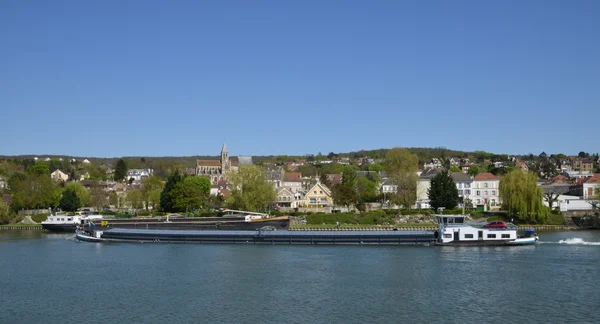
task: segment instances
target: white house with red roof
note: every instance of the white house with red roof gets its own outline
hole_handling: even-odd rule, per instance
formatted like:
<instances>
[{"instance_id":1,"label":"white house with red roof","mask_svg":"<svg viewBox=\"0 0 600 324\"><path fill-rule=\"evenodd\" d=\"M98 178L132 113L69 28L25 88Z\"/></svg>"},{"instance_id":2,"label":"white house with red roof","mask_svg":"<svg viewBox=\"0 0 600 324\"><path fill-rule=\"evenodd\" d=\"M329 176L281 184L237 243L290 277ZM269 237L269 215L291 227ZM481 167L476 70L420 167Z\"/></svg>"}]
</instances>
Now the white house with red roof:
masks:
<instances>
[{"instance_id":1,"label":"white house with red roof","mask_svg":"<svg viewBox=\"0 0 600 324\"><path fill-rule=\"evenodd\" d=\"M595 175L587 179L583 183L583 198L586 199L595 199L598 194L600 191L600 174L593 174Z\"/></svg>"},{"instance_id":2,"label":"white house with red roof","mask_svg":"<svg viewBox=\"0 0 600 324\"><path fill-rule=\"evenodd\" d=\"M289 189L289 191L293 194L295 194L302 190L302 173L300 172L285 172L283 175L282 184L281 182L282 187Z\"/></svg>"},{"instance_id":3,"label":"white house with red roof","mask_svg":"<svg viewBox=\"0 0 600 324\"><path fill-rule=\"evenodd\" d=\"M473 182L470 199L472 200L474 206L477 210L484 211L494 210L500 208L499 187L500 179L491 173L480 173L473 180Z\"/></svg>"}]
</instances>

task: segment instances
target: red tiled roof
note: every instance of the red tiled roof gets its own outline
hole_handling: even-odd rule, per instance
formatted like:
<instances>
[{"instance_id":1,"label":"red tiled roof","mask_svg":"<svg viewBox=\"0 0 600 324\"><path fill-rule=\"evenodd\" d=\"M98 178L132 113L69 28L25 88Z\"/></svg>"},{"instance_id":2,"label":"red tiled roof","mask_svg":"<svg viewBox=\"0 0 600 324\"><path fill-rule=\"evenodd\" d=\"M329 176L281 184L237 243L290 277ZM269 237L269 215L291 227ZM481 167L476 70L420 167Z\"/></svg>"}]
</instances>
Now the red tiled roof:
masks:
<instances>
[{"instance_id":1,"label":"red tiled roof","mask_svg":"<svg viewBox=\"0 0 600 324\"><path fill-rule=\"evenodd\" d=\"M593 174L595 175L591 177L584 181L584 183L600 183L600 174Z\"/></svg>"},{"instance_id":2,"label":"red tiled roof","mask_svg":"<svg viewBox=\"0 0 600 324\"><path fill-rule=\"evenodd\" d=\"M302 173L300 172L286 172L283 177L283 181L290 182L301 182L302 180Z\"/></svg>"},{"instance_id":3,"label":"red tiled roof","mask_svg":"<svg viewBox=\"0 0 600 324\"><path fill-rule=\"evenodd\" d=\"M327 174L326 176L332 186L337 185L335 184L341 183L342 179L342 174Z\"/></svg>"},{"instance_id":4,"label":"red tiled roof","mask_svg":"<svg viewBox=\"0 0 600 324\"><path fill-rule=\"evenodd\" d=\"M475 180L498 180L498 178L494 175L490 173L480 173L482 174L478 174L474 179Z\"/></svg>"},{"instance_id":5,"label":"red tiled roof","mask_svg":"<svg viewBox=\"0 0 600 324\"><path fill-rule=\"evenodd\" d=\"M221 162L218 160L197 160L197 165L200 166L221 166Z\"/></svg>"}]
</instances>

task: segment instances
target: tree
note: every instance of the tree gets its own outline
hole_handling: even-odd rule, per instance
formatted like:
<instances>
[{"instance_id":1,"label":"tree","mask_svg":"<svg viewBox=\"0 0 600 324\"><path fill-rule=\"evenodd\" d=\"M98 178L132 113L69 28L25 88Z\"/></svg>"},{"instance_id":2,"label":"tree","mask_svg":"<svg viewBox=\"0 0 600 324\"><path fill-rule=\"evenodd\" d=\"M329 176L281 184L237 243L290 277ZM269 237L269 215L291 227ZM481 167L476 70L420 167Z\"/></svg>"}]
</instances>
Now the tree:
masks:
<instances>
[{"instance_id":1,"label":"tree","mask_svg":"<svg viewBox=\"0 0 600 324\"><path fill-rule=\"evenodd\" d=\"M458 172L458 173L462 172L462 170L456 166L451 166L450 168L450 172Z\"/></svg>"},{"instance_id":2,"label":"tree","mask_svg":"<svg viewBox=\"0 0 600 324\"><path fill-rule=\"evenodd\" d=\"M127 174L127 166L124 160L123 159L119 159L115 167L114 178L115 181L123 181L125 178Z\"/></svg>"},{"instance_id":3,"label":"tree","mask_svg":"<svg viewBox=\"0 0 600 324\"><path fill-rule=\"evenodd\" d=\"M61 199L59 203L59 207L61 210L69 212L73 212L77 210L77 209L81 207L81 202L74 189L71 189L67 188L63 191Z\"/></svg>"},{"instance_id":4,"label":"tree","mask_svg":"<svg viewBox=\"0 0 600 324\"><path fill-rule=\"evenodd\" d=\"M542 190L537 184L537 175L534 173L524 173L519 169L511 172L501 177L499 189L500 193L500 200L502 201L503 207L510 215L524 222L535 222L539 223L544 221L548 214L548 210L543 205Z\"/></svg>"},{"instance_id":5,"label":"tree","mask_svg":"<svg viewBox=\"0 0 600 324\"><path fill-rule=\"evenodd\" d=\"M376 202L379 196L378 187L379 180L376 179L371 176L364 177L358 177L356 184L356 188L358 199L359 204L367 203L372 202Z\"/></svg>"},{"instance_id":6,"label":"tree","mask_svg":"<svg viewBox=\"0 0 600 324\"><path fill-rule=\"evenodd\" d=\"M183 179L180 174L178 170L176 170L170 174L164 187L160 195L160 207L162 211L173 212L177 211L174 206L173 201L171 197L171 192L177 184Z\"/></svg>"},{"instance_id":7,"label":"tree","mask_svg":"<svg viewBox=\"0 0 600 324\"><path fill-rule=\"evenodd\" d=\"M32 173L23 180L17 181L12 185L11 190L13 194L12 205L13 210L26 209L38 209L54 207L58 206L62 191L60 187L50 178L49 174L44 174Z\"/></svg>"},{"instance_id":8,"label":"tree","mask_svg":"<svg viewBox=\"0 0 600 324\"><path fill-rule=\"evenodd\" d=\"M91 198L90 193L80 182L70 182L65 185L65 190L69 189L74 191L76 194L80 202L81 206L88 206ZM64 195L64 190L63 193Z\"/></svg>"},{"instance_id":9,"label":"tree","mask_svg":"<svg viewBox=\"0 0 600 324\"><path fill-rule=\"evenodd\" d=\"M333 159L336 155L334 152L330 152L327 156L327 157L329 160Z\"/></svg>"},{"instance_id":10,"label":"tree","mask_svg":"<svg viewBox=\"0 0 600 324\"><path fill-rule=\"evenodd\" d=\"M544 200L548 202L548 205L551 211L553 208L554 203L557 202L559 196L569 191L569 186L567 185L549 185L545 186L542 186L543 196Z\"/></svg>"},{"instance_id":11,"label":"tree","mask_svg":"<svg viewBox=\"0 0 600 324\"><path fill-rule=\"evenodd\" d=\"M327 187L329 188L333 188L331 182L326 173L321 173L319 177L319 181Z\"/></svg>"},{"instance_id":12,"label":"tree","mask_svg":"<svg viewBox=\"0 0 600 324\"><path fill-rule=\"evenodd\" d=\"M416 172L418 168L418 157L405 148L393 148L387 152L385 159L385 167L386 175L394 181L398 186L398 190L396 194L391 197L393 202L403 206L408 209L416 202L416 190L418 177Z\"/></svg>"},{"instance_id":13,"label":"tree","mask_svg":"<svg viewBox=\"0 0 600 324\"><path fill-rule=\"evenodd\" d=\"M10 223L13 219L12 214L8 205L4 203L4 202L1 198L0 201L0 224L6 224Z\"/></svg>"},{"instance_id":14,"label":"tree","mask_svg":"<svg viewBox=\"0 0 600 324\"><path fill-rule=\"evenodd\" d=\"M276 193L272 184L267 181L264 169L251 165L241 165L238 170L233 172L228 175L228 179L231 183L231 190L226 200L228 206L234 209L253 211L265 210L276 200Z\"/></svg>"},{"instance_id":15,"label":"tree","mask_svg":"<svg viewBox=\"0 0 600 324\"><path fill-rule=\"evenodd\" d=\"M589 157L589 153L587 153L583 151L581 151L580 153L579 151L578 157L582 158L586 158Z\"/></svg>"},{"instance_id":16,"label":"tree","mask_svg":"<svg viewBox=\"0 0 600 324\"><path fill-rule=\"evenodd\" d=\"M107 205L107 200L108 196L106 192L99 187L95 187L91 189L90 196L91 196L90 203L91 207L94 207L98 211L102 210L103 207Z\"/></svg>"},{"instance_id":17,"label":"tree","mask_svg":"<svg viewBox=\"0 0 600 324\"><path fill-rule=\"evenodd\" d=\"M209 179L205 177L186 177L184 180L176 184L174 188L171 192L171 198L176 209L182 211L194 210L203 208L205 206L209 196L210 195L211 183Z\"/></svg>"},{"instance_id":18,"label":"tree","mask_svg":"<svg viewBox=\"0 0 600 324\"><path fill-rule=\"evenodd\" d=\"M473 177L477 176L481 171L479 167L477 166L470 166L468 170L468 174Z\"/></svg>"},{"instance_id":19,"label":"tree","mask_svg":"<svg viewBox=\"0 0 600 324\"><path fill-rule=\"evenodd\" d=\"M136 189L137 190L133 190L127 191L126 198L127 202L129 206L130 207L136 210L143 208L143 196L141 191Z\"/></svg>"},{"instance_id":20,"label":"tree","mask_svg":"<svg viewBox=\"0 0 600 324\"><path fill-rule=\"evenodd\" d=\"M142 194L147 210L150 206L154 210L156 210L160 203L160 199L161 193L164 187L164 183L160 178L153 176L145 178L142 182Z\"/></svg>"},{"instance_id":21,"label":"tree","mask_svg":"<svg viewBox=\"0 0 600 324\"><path fill-rule=\"evenodd\" d=\"M115 191L111 191L109 194L108 201L109 199L109 205L111 205L117 208L121 207L120 206L119 202L119 198L116 192Z\"/></svg>"},{"instance_id":22,"label":"tree","mask_svg":"<svg viewBox=\"0 0 600 324\"><path fill-rule=\"evenodd\" d=\"M443 207L446 209L454 209L458 205L459 199L458 188L457 190L456 184L448 171L444 170L443 172L439 173L432 178L430 187L428 191L428 195L432 208L436 211L439 207Z\"/></svg>"},{"instance_id":23,"label":"tree","mask_svg":"<svg viewBox=\"0 0 600 324\"><path fill-rule=\"evenodd\" d=\"M350 185L342 183L338 183L333 187L332 192L332 197L336 205L348 207L353 206L358 202L358 196L356 191L354 187Z\"/></svg>"},{"instance_id":24,"label":"tree","mask_svg":"<svg viewBox=\"0 0 600 324\"><path fill-rule=\"evenodd\" d=\"M42 175L47 174L49 175L50 173L49 166L46 162L42 161L38 161L29 169L30 173L36 173Z\"/></svg>"}]
</instances>

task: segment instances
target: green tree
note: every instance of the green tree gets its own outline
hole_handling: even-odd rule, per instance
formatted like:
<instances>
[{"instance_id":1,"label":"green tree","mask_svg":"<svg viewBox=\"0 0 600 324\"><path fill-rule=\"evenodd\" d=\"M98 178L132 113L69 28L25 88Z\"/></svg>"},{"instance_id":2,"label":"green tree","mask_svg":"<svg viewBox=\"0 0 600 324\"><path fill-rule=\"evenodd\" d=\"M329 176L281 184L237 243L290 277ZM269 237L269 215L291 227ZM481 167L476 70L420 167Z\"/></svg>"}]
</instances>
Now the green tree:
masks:
<instances>
[{"instance_id":1,"label":"green tree","mask_svg":"<svg viewBox=\"0 0 600 324\"><path fill-rule=\"evenodd\" d=\"M444 207L446 209L454 209L458 205L459 199L458 188L457 190L456 184L448 171L444 170L443 172L439 173L432 178L430 187L428 193L430 203L433 209L436 210L440 207Z\"/></svg>"},{"instance_id":2,"label":"green tree","mask_svg":"<svg viewBox=\"0 0 600 324\"><path fill-rule=\"evenodd\" d=\"M501 177L499 189L500 193L500 200L502 201L503 207L510 215L523 222L543 223L548 214L548 209L543 204L543 191L537 184L537 175L534 173L524 173L520 170L515 170Z\"/></svg>"},{"instance_id":3,"label":"green tree","mask_svg":"<svg viewBox=\"0 0 600 324\"><path fill-rule=\"evenodd\" d=\"M378 189L378 181L371 177L367 176L365 177L358 177L356 184L356 189L358 197L359 204L372 202L376 202L378 198L379 194Z\"/></svg>"},{"instance_id":4,"label":"green tree","mask_svg":"<svg viewBox=\"0 0 600 324\"><path fill-rule=\"evenodd\" d=\"M147 210L150 206L154 210L158 209L160 203L160 199L161 193L164 187L163 181L159 178L154 176L146 177L142 182L142 189L143 199L145 203Z\"/></svg>"},{"instance_id":5,"label":"green tree","mask_svg":"<svg viewBox=\"0 0 600 324\"><path fill-rule=\"evenodd\" d=\"M125 178L127 174L127 166L124 160L123 159L119 159L115 167L114 178L115 181L123 181Z\"/></svg>"},{"instance_id":6,"label":"green tree","mask_svg":"<svg viewBox=\"0 0 600 324\"><path fill-rule=\"evenodd\" d=\"M117 208L120 208L119 198L116 192L115 191L111 191L109 194L109 205L111 205Z\"/></svg>"},{"instance_id":7,"label":"green tree","mask_svg":"<svg viewBox=\"0 0 600 324\"><path fill-rule=\"evenodd\" d=\"M13 219L12 213L8 205L4 203L4 202L1 198L0 201L0 225L11 223Z\"/></svg>"},{"instance_id":8,"label":"green tree","mask_svg":"<svg viewBox=\"0 0 600 324\"><path fill-rule=\"evenodd\" d=\"M187 177L182 181L177 184L171 192L172 200L176 209L183 211L193 210L202 208L205 206L209 196L210 195L211 183L209 179L205 177Z\"/></svg>"},{"instance_id":9,"label":"green tree","mask_svg":"<svg viewBox=\"0 0 600 324\"><path fill-rule=\"evenodd\" d=\"M32 173L23 180L16 182L11 189L13 195L12 206L14 210L25 209L40 209L53 207L57 206L61 196L62 191L60 187L52 180L48 174L44 174Z\"/></svg>"},{"instance_id":10,"label":"green tree","mask_svg":"<svg viewBox=\"0 0 600 324\"><path fill-rule=\"evenodd\" d=\"M385 162L385 167L386 175L394 181L398 186L398 190L396 194L392 195L391 199L394 203L402 206L407 209L414 205L416 198L416 192L418 176L417 177L418 161L418 157L405 148L393 148L386 153Z\"/></svg>"},{"instance_id":11,"label":"green tree","mask_svg":"<svg viewBox=\"0 0 600 324\"><path fill-rule=\"evenodd\" d=\"M81 206L88 206L90 202L91 196L89 191L79 182L70 182L65 185L65 190L70 189L70 190L74 190L76 194L79 199Z\"/></svg>"},{"instance_id":12,"label":"green tree","mask_svg":"<svg viewBox=\"0 0 600 324\"><path fill-rule=\"evenodd\" d=\"M470 166L468 170L468 174L473 177L477 176L477 175L482 172L478 166Z\"/></svg>"},{"instance_id":13,"label":"green tree","mask_svg":"<svg viewBox=\"0 0 600 324\"><path fill-rule=\"evenodd\" d=\"M231 190L226 200L227 205L234 209L253 211L267 210L276 199L276 193L272 184L267 181L264 169L251 165L241 165L238 170L229 174L228 178L231 183Z\"/></svg>"},{"instance_id":14,"label":"green tree","mask_svg":"<svg viewBox=\"0 0 600 324\"><path fill-rule=\"evenodd\" d=\"M143 196L141 191L136 189L135 190L131 190L127 191L126 196L126 198L128 205L132 208L137 210L143 208Z\"/></svg>"},{"instance_id":15,"label":"green tree","mask_svg":"<svg viewBox=\"0 0 600 324\"><path fill-rule=\"evenodd\" d=\"M171 197L171 191L175 188L176 184L182 181L183 179L178 170L176 170L170 174L164 187L160 195L160 207L162 211L173 212L177 211L174 206L173 201Z\"/></svg>"},{"instance_id":16,"label":"green tree","mask_svg":"<svg viewBox=\"0 0 600 324\"><path fill-rule=\"evenodd\" d=\"M335 205L348 207L356 205L358 201L358 195L354 186L347 184L342 183L338 183L333 187L332 192L332 197Z\"/></svg>"},{"instance_id":17,"label":"green tree","mask_svg":"<svg viewBox=\"0 0 600 324\"><path fill-rule=\"evenodd\" d=\"M29 172L32 173L36 173L42 175L46 174L49 175L50 173L49 167L48 163L47 163L43 161L38 161L30 168Z\"/></svg>"},{"instance_id":18,"label":"green tree","mask_svg":"<svg viewBox=\"0 0 600 324\"><path fill-rule=\"evenodd\" d=\"M451 171L449 172L458 172L458 173L462 172L462 170L456 166L451 166L449 170Z\"/></svg>"},{"instance_id":19,"label":"green tree","mask_svg":"<svg viewBox=\"0 0 600 324\"><path fill-rule=\"evenodd\" d=\"M77 209L81 207L81 202L74 189L71 189L67 188L63 191L61 199L59 203L59 207L61 210L69 212L73 212L77 210Z\"/></svg>"},{"instance_id":20,"label":"green tree","mask_svg":"<svg viewBox=\"0 0 600 324\"><path fill-rule=\"evenodd\" d=\"M108 195L102 188L98 187L93 187L90 192L90 206L96 208L97 211L101 211L104 206L107 206L108 202Z\"/></svg>"}]
</instances>

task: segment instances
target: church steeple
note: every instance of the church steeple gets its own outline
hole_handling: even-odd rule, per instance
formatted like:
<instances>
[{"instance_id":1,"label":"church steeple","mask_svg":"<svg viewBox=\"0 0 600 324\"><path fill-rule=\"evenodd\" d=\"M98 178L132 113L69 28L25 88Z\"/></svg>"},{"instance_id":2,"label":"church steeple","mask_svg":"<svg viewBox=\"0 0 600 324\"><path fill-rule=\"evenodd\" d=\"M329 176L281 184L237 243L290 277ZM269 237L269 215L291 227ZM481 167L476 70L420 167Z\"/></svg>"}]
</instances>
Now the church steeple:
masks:
<instances>
[{"instance_id":1,"label":"church steeple","mask_svg":"<svg viewBox=\"0 0 600 324\"><path fill-rule=\"evenodd\" d=\"M230 160L229 162L228 150L226 142L224 142L221 153L221 160L222 170L229 170Z\"/></svg>"}]
</instances>

